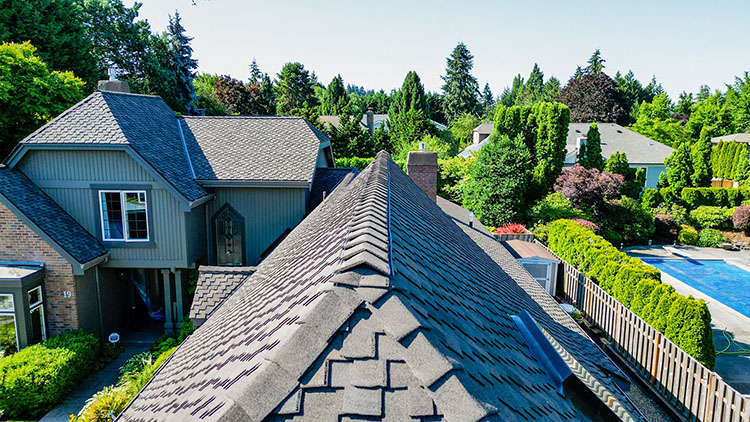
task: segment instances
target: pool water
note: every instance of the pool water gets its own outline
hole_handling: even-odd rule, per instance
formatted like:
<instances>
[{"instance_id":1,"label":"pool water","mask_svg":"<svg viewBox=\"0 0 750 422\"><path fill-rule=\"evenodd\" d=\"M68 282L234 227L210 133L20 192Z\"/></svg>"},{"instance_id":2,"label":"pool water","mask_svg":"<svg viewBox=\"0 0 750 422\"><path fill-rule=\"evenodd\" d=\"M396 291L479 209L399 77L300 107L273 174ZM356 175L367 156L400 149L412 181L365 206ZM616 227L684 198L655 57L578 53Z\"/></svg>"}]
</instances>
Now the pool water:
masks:
<instances>
[{"instance_id":1,"label":"pool water","mask_svg":"<svg viewBox=\"0 0 750 422\"><path fill-rule=\"evenodd\" d=\"M750 317L750 272L720 260L677 260L655 259L641 259L646 263L698 290L746 316Z\"/></svg>"}]
</instances>

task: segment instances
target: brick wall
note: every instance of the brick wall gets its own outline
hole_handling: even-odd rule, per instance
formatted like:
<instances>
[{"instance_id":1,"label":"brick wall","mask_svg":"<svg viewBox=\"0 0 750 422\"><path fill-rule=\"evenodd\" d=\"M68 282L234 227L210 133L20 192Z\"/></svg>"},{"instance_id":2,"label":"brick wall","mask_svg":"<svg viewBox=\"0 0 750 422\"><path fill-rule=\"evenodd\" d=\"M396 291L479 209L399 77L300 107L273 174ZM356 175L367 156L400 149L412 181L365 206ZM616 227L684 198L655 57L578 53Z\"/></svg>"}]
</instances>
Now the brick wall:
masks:
<instances>
[{"instance_id":1,"label":"brick wall","mask_svg":"<svg viewBox=\"0 0 750 422\"><path fill-rule=\"evenodd\" d=\"M437 192L437 155L435 152L413 151L409 151L407 159L407 173L410 177L432 200L436 200Z\"/></svg>"},{"instance_id":2,"label":"brick wall","mask_svg":"<svg viewBox=\"0 0 750 422\"><path fill-rule=\"evenodd\" d=\"M53 336L60 334L79 327L78 313L76 305L76 296L75 281L70 263L57 252L11 211L4 204L0 203L0 261L40 261L45 262L45 279L44 283L45 317L48 333ZM63 297L66 291L71 292L71 297Z\"/></svg>"}]
</instances>

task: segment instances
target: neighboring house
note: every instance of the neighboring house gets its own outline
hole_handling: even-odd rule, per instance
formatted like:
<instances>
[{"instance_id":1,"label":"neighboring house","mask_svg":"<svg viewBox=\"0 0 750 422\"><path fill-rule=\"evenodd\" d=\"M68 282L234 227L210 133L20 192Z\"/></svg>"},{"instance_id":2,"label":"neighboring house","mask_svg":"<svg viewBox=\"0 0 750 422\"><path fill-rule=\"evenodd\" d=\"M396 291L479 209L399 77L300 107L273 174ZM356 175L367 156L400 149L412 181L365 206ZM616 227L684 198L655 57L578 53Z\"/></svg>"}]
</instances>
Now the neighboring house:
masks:
<instances>
[{"instance_id":1,"label":"neighboring house","mask_svg":"<svg viewBox=\"0 0 750 422\"><path fill-rule=\"evenodd\" d=\"M478 144L488 138L491 134L493 130L493 123L482 123L473 130L473 145Z\"/></svg>"},{"instance_id":2,"label":"neighboring house","mask_svg":"<svg viewBox=\"0 0 750 422\"><path fill-rule=\"evenodd\" d=\"M602 158L608 159L614 152L622 152L626 153L631 168L643 168L646 172L645 188L656 188L660 174L666 171L665 160L672 154L672 148L626 128L614 123L597 123L598 128L601 135ZM568 135L566 141L566 157L564 163L566 167L573 166L577 160L578 151L585 140L590 123L570 123L568 127ZM485 139L474 143L462 151L458 155L467 158L487 144L489 140ZM491 124L484 124L475 129L475 141L479 130L483 125L490 125L489 129L485 126L480 133L491 132Z\"/></svg>"},{"instance_id":3,"label":"neighboring house","mask_svg":"<svg viewBox=\"0 0 750 422\"><path fill-rule=\"evenodd\" d=\"M5 222L0 232L0 274L15 268L39 268L44 278L40 300L44 303L41 331L52 336L79 327L103 336L155 318L164 321L166 329L172 329L186 313L187 297L185 293L187 273L201 264L232 266L255 265L305 217L316 174L334 165L329 139L301 117L178 117L159 97L98 90L24 139L6 160L0 172L0 218ZM35 317L17 309L13 311L22 347L39 337L19 334L37 330ZM0 279L0 322L8 321L11 307L6 295L12 293L4 277ZM24 299L13 306L29 308Z\"/></svg>"},{"instance_id":4,"label":"neighboring house","mask_svg":"<svg viewBox=\"0 0 750 422\"><path fill-rule=\"evenodd\" d=\"M629 379L480 223L468 224L469 211L445 200L434 201L382 151L360 175L339 184L332 194L281 243L178 348L119 417L125 421L203 420L210 421L337 421L344 420L393 421L610 420L638 421L645 420L625 392L631 388ZM433 178L437 178L437 165L433 166Z\"/></svg>"},{"instance_id":5,"label":"neighboring house","mask_svg":"<svg viewBox=\"0 0 750 422\"><path fill-rule=\"evenodd\" d=\"M732 134L714 137L710 140L713 144L717 144L721 141L728 142L736 142L741 143L750 144L750 133L735 133L737 134Z\"/></svg>"},{"instance_id":6,"label":"neighboring house","mask_svg":"<svg viewBox=\"0 0 750 422\"><path fill-rule=\"evenodd\" d=\"M388 130L386 123L389 119L388 114L375 114L372 109L368 109L363 115L360 123L363 128L367 130L371 135L382 126L386 125L384 130ZM323 115L318 118L325 124L329 124L335 127L340 127L340 120L339 116L329 115ZM433 120L429 121L434 125L436 129L443 131L447 129L447 126Z\"/></svg>"}]
</instances>

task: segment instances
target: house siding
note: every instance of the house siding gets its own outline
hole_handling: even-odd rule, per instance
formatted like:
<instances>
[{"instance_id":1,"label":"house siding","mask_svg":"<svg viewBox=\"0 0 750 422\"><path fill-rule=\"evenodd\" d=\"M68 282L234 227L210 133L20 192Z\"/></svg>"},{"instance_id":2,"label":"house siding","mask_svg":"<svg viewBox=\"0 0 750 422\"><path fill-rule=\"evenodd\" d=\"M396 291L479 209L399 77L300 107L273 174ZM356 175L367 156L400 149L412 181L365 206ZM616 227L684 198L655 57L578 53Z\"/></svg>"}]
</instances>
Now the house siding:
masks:
<instances>
[{"instance_id":1,"label":"house siding","mask_svg":"<svg viewBox=\"0 0 750 422\"><path fill-rule=\"evenodd\" d=\"M287 189L233 188L216 188L214 200L207 207L208 216L207 220L210 228L208 243L211 253L215 254L215 243L213 237L213 218L216 213L224 204L229 203L245 220L245 265L254 265L259 262L261 254L270 246L288 229L293 229L305 216L305 207L306 189Z\"/></svg>"},{"instance_id":2,"label":"house siding","mask_svg":"<svg viewBox=\"0 0 750 422\"><path fill-rule=\"evenodd\" d=\"M100 332L99 321L99 308L98 304L99 300L97 296L96 276L97 268L93 267L85 271L82 276L75 276L76 296L76 300L79 323L79 328L85 331L90 332L101 338L104 334Z\"/></svg>"},{"instance_id":3,"label":"house siding","mask_svg":"<svg viewBox=\"0 0 750 422\"><path fill-rule=\"evenodd\" d=\"M116 190L130 185L136 188L150 187L148 200L149 226L150 239L154 244L147 247L135 247L130 244L126 247L110 246L111 256L106 266L132 268L187 267L186 213L181 209L181 203L143 168L124 151L60 150L29 151L17 167L95 237L101 239L100 214L97 192L99 186L113 185Z\"/></svg>"},{"instance_id":4,"label":"house siding","mask_svg":"<svg viewBox=\"0 0 750 422\"><path fill-rule=\"evenodd\" d=\"M45 275L43 284L45 316L48 335L57 335L71 330L80 328L77 303L79 299L71 264L33 230L4 205L0 203L0 261L40 261L45 263ZM70 297L65 297L65 292L70 292Z\"/></svg>"},{"instance_id":5,"label":"house siding","mask_svg":"<svg viewBox=\"0 0 750 422\"><path fill-rule=\"evenodd\" d=\"M207 254L206 243L206 205L201 205L192 209L190 213L185 213L185 229L187 253L187 259L189 265L196 263Z\"/></svg>"}]
</instances>

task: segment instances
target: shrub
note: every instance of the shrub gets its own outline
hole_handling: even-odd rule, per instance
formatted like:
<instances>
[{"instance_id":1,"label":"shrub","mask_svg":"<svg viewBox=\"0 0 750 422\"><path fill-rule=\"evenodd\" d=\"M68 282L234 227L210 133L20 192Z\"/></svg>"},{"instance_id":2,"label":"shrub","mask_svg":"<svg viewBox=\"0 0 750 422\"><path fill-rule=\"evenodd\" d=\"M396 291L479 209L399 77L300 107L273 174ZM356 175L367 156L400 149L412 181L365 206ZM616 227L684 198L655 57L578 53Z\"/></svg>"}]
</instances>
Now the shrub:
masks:
<instances>
[{"instance_id":1,"label":"shrub","mask_svg":"<svg viewBox=\"0 0 750 422\"><path fill-rule=\"evenodd\" d=\"M463 204L463 189L469 178L475 161L473 157L468 158L458 157L454 157L450 159L442 159L437 161L439 166L437 183L438 195L451 201L459 204Z\"/></svg>"},{"instance_id":2,"label":"shrub","mask_svg":"<svg viewBox=\"0 0 750 422\"><path fill-rule=\"evenodd\" d=\"M524 225L516 223L510 223L498 228L493 232L496 234L521 234L528 233Z\"/></svg>"},{"instance_id":3,"label":"shrub","mask_svg":"<svg viewBox=\"0 0 750 422\"><path fill-rule=\"evenodd\" d=\"M623 236L619 233L615 231L607 229L605 229L602 233L602 235L606 240L614 245L618 246L624 243L624 241Z\"/></svg>"},{"instance_id":4,"label":"shrub","mask_svg":"<svg viewBox=\"0 0 750 422\"><path fill-rule=\"evenodd\" d=\"M624 183L624 179L622 175L610 173L605 171L600 171L596 169L587 169L579 165L570 168L566 168L558 178L555 184L554 188L556 192L560 192L564 197L570 200L573 205L578 208L591 208L596 212L601 210L605 204L605 200L619 195Z\"/></svg>"},{"instance_id":5,"label":"shrub","mask_svg":"<svg viewBox=\"0 0 750 422\"><path fill-rule=\"evenodd\" d=\"M655 237L661 240L671 241L677 238L679 226L676 223L674 218L668 215L664 214L657 214L654 219L655 233Z\"/></svg>"},{"instance_id":6,"label":"shrub","mask_svg":"<svg viewBox=\"0 0 750 422\"><path fill-rule=\"evenodd\" d=\"M625 244L645 244L652 236L655 229L652 215L641 207L636 201L628 197L622 197L621 199L609 202L604 208L601 218L600 225L610 230L620 233Z\"/></svg>"},{"instance_id":7,"label":"shrub","mask_svg":"<svg viewBox=\"0 0 750 422\"><path fill-rule=\"evenodd\" d=\"M538 224L545 224L559 219L572 218L586 218L585 213L580 210L573 207L571 201L558 192L555 192L548 195L532 207L531 214L531 220Z\"/></svg>"},{"instance_id":8,"label":"shrub","mask_svg":"<svg viewBox=\"0 0 750 422\"><path fill-rule=\"evenodd\" d=\"M722 243L726 243L727 241L721 233L720 231L713 229L708 228L700 231L698 240L697 245L703 247L716 247Z\"/></svg>"},{"instance_id":9,"label":"shrub","mask_svg":"<svg viewBox=\"0 0 750 422\"><path fill-rule=\"evenodd\" d=\"M678 236L678 241L683 244L692 245L697 244L699 237L697 230L689 226L683 225L680 230Z\"/></svg>"},{"instance_id":10,"label":"shrub","mask_svg":"<svg viewBox=\"0 0 750 422\"><path fill-rule=\"evenodd\" d=\"M732 217L732 221L734 229L740 230L746 233L750 230L750 206L738 206L735 210Z\"/></svg>"},{"instance_id":11,"label":"shrub","mask_svg":"<svg viewBox=\"0 0 750 422\"><path fill-rule=\"evenodd\" d=\"M345 168L354 167L362 170L373 161L374 158L347 157L337 158L335 160L336 167Z\"/></svg>"},{"instance_id":12,"label":"shrub","mask_svg":"<svg viewBox=\"0 0 750 422\"><path fill-rule=\"evenodd\" d=\"M549 230L547 225L545 224L540 224L542 225L537 225L531 230L536 239L537 239L542 242L546 243L548 238L548 234Z\"/></svg>"},{"instance_id":13,"label":"shrub","mask_svg":"<svg viewBox=\"0 0 750 422\"><path fill-rule=\"evenodd\" d=\"M5 417L16 418L34 418L46 412L59 402L84 378L95 368L99 342L93 335L77 331L52 338L42 343L30 346L10 356L0 359L0 411Z\"/></svg>"},{"instance_id":14,"label":"shrub","mask_svg":"<svg viewBox=\"0 0 750 422\"><path fill-rule=\"evenodd\" d=\"M690 216L698 227L703 228L711 228L728 227L730 221L732 217L733 211L732 209L712 206L701 206L690 212Z\"/></svg>"},{"instance_id":15,"label":"shrub","mask_svg":"<svg viewBox=\"0 0 750 422\"><path fill-rule=\"evenodd\" d=\"M633 311L688 353L709 368L713 368L715 363L715 353L708 309L703 301L697 301L691 297L686 298L674 292L673 287L662 284L660 280L661 274L657 269L619 251L611 244L593 232L569 220L558 220L549 224L548 245L550 249L595 282L604 290Z\"/></svg>"},{"instance_id":16,"label":"shrub","mask_svg":"<svg viewBox=\"0 0 750 422\"><path fill-rule=\"evenodd\" d=\"M662 204L664 200L657 189L647 188L643 192L641 198L641 204L643 208L649 210L657 207Z\"/></svg>"},{"instance_id":17,"label":"shrub","mask_svg":"<svg viewBox=\"0 0 750 422\"><path fill-rule=\"evenodd\" d=\"M571 218L570 220L578 224L595 232L599 232L599 228L596 224L589 220L581 218Z\"/></svg>"},{"instance_id":18,"label":"shrub","mask_svg":"<svg viewBox=\"0 0 750 422\"><path fill-rule=\"evenodd\" d=\"M738 206L744 201L750 199L750 188L746 187L734 188L723 188L714 187L710 188L684 188L680 194L680 198L687 208L691 210L695 209L701 206L730 207Z\"/></svg>"},{"instance_id":19,"label":"shrub","mask_svg":"<svg viewBox=\"0 0 750 422\"><path fill-rule=\"evenodd\" d=\"M691 221L688 210L684 207L678 204L663 204L656 208L654 211L655 214L665 214L673 218L677 225L690 225Z\"/></svg>"}]
</instances>

